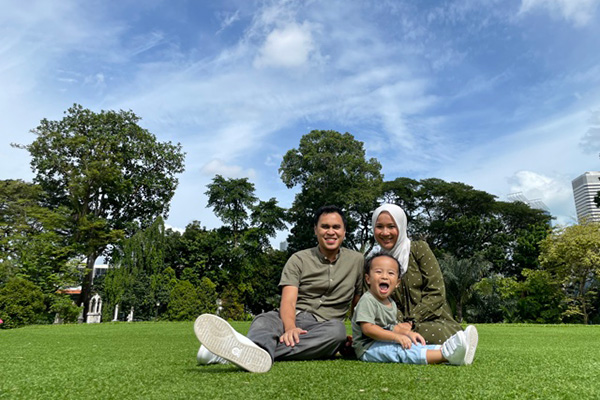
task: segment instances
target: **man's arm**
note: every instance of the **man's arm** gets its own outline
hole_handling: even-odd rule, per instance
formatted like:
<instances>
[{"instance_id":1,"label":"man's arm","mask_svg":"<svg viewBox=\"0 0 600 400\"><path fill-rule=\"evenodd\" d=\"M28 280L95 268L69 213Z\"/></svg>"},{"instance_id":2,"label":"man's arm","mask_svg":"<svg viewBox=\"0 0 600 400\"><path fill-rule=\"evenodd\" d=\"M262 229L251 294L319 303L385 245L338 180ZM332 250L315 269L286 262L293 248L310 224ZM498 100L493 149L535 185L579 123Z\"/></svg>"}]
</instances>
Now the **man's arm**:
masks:
<instances>
[{"instance_id":1,"label":"man's arm","mask_svg":"<svg viewBox=\"0 0 600 400\"><path fill-rule=\"evenodd\" d=\"M280 316L284 326L284 333L280 338L280 342L284 343L288 346L293 346L300 341L299 335L307 333L307 331L296 327L295 320L296 322L296 305L298 294L298 288L294 286L284 286L282 290L282 295L280 305Z\"/></svg>"}]
</instances>

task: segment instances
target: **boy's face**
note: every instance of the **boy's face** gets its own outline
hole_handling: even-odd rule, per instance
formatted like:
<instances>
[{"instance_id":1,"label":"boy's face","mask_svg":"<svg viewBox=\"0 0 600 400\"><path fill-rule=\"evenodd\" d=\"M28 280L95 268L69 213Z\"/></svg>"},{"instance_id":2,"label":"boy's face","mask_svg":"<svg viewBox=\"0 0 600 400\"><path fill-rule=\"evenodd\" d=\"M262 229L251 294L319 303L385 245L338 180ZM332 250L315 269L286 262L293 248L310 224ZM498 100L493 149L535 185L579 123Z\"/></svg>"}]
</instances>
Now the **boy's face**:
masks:
<instances>
[{"instance_id":1,"label":"boy's face","mask_svg":"<svg viewBox=\"0 0 600 400\"><path fill-rule=\"evenodd\" d=\"M366 280L370 291L378 300L383 301L389 297L398 284L399 274L399 267L397 262L393 258L385 256L379 256L372 260L371 267L368 275L366 273Z\"/></svg>"}]
</instances>

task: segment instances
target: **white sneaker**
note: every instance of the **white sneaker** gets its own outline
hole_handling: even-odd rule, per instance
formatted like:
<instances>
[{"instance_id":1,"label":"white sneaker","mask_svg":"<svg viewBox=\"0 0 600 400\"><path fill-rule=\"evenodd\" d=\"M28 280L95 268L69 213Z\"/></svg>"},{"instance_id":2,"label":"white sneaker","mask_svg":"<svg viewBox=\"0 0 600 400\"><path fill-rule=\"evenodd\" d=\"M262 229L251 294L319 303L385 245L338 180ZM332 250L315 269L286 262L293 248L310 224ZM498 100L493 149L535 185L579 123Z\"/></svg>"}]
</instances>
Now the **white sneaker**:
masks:
<instances>
[{"instance_id":1,"label":"white sneaker","mask_svg":"<svg viewBox=\"0 0 600 400\"><path fill-rule=\"evenodd\" d=\"M476 327L472 325L468 325L464 331L466 336L467 344L467 350L465 358L465 365L472 365L478 343L478 333Z\"/></svg>"},{"instance_id":2,"label":"white sneaker","mask_svg":"<svg viewBox=\"0 0 600 400\"><path fill-rule=\"evenodd\" d=\"M230 362L218 356L211 352L203 345L201 345L198 351L197 356L197 361L199 365L220 364L226 364ZM259 348L254 342L245 336L236 331L234 331L236 338L243 343L247 344L247 345Z\"/></svg>"},{"instance_id":3,"label":"white sneaker","mask_svg":"<svg viewBox=\"0 0 600 400\"><path fill-rule=\"evenodd\" d=\"M203 345L201 345L198 351L197 356L197 361L199 365L220 364L226 364L230 362L218 356L211 352Z\"/></svg>"},{"instance_id":4,"label":"white sneaker","mask_svg":"<svg viewBox=\"0 0 600 400\"><path fill-rule=\"evenodd\" d=\"M441 351L443 356L450 364L455 365L466 365L466 356L468 348L466 335L464 331L459 331L454 335L452 336L443 343Z\"/></svg>"},{"instance_id":5,"label":"white sneaker","mask_svg":"<svg viewBox=\"0 0 600 400\"><path fill-rule=\"evenodd\" d=\"M215 315L209 314L203 314L198 317L194 324L194 330L197 337L207 350L215 355L231 362L251 372L266 372L272 367L272 359L268 352L253 343L249 344L250 340L244 337L245 340L239 338L240 334L226 321Z\"/></svg>"}]
</instances>

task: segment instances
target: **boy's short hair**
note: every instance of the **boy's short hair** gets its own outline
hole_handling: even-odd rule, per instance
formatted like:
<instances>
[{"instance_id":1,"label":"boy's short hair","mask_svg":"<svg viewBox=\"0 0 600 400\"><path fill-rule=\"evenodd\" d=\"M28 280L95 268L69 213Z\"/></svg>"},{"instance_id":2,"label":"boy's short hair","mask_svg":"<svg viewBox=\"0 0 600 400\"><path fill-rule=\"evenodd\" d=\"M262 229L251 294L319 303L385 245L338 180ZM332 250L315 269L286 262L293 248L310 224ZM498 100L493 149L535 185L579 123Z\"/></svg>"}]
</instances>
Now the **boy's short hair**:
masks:
<instances>
[{"instance_id":1,"label":"boy's short hair","mask_svg":"<svg viewBox=\"0 0 600 400\"><path fill-rule=\"evenodd\" d=\"M315 227L316 225L317 227L320 216L324 214L336 213L340 215L342 219L344 227L345 230L347 225L344 212L338 207L333 205L327 205L319 208L315 213L313 223Z\"/></svg>"},{"instance_id":2,"label":"boy's short hair","mask_svg":"<svg viewBox=\"0 0 600 400\"><path fill-rule=\"evenodd\" d=\"M381 251L379 251L374 254L370 256L365 260L364 273L368 275L370 272L371 267L373 260L379 257L388 257L394 260L396 263L398 267L398 274L400 278L400 269L401 271L399 260L393 256L393 255L385 253Z\"/></svg>"}]
</instances>

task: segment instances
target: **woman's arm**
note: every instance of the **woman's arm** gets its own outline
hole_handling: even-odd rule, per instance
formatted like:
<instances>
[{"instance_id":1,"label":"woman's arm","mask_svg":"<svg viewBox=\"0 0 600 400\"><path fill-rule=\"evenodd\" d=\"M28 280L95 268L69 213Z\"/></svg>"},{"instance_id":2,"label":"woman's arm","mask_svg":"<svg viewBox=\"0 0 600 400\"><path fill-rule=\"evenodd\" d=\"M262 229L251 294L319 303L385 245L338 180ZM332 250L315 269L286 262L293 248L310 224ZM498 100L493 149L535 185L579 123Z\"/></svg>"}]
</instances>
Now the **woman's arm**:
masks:
<instances>
[{"instance_id":1,"label":"woman's arm","mask_svg":"<svg viewBox=\"0 0 600 400\"><path fill-rule=\"evenodd\" d=\"M420 302L413 308L409 317L417 322L421 322L434 319L440 316L446 303L446 295L444 282L442 273L437 260L426 242L419 242L417 246L415 257L422 277L421 298Z\"/></svg>"}]
</instances>

